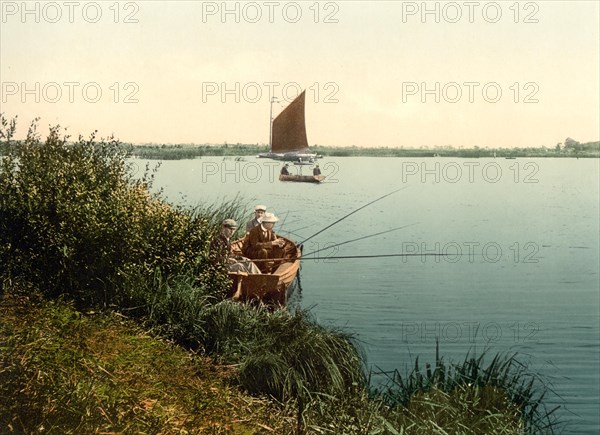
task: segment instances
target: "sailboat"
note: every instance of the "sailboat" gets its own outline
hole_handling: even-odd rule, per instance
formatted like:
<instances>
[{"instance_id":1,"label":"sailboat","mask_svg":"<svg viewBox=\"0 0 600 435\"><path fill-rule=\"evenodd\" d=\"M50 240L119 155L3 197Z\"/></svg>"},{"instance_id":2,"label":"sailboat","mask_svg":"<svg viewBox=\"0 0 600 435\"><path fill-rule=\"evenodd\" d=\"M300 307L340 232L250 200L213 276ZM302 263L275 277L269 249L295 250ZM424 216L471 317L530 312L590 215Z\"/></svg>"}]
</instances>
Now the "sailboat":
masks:
<instances>
[{"instance_id":1,"label":"sailboat","mask_svg":"<svg viewBox=\"0 0 600 435\"><path fill-rule=\"evenodd\" d=\"M299 163L313 163L317 155L310 152L306 135L305 118L305 90L295 100L290 103L274 120L272 116L272 104L277 100L273 97L271 100L270 121L270 152L258 154L258 157L269 158L280 160L291 161Z\"/></svg>"}]
</instances>

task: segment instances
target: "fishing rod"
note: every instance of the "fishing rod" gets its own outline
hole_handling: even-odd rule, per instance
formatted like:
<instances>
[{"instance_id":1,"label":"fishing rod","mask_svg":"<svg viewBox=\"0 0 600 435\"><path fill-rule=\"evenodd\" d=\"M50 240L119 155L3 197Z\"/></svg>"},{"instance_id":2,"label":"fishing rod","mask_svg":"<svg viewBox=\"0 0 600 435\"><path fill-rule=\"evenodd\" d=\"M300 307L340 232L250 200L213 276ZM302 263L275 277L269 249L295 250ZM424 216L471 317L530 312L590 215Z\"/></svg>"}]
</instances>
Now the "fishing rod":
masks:
<instances>
[{"instance_id":1,"label":"fishing rod","mask_svg":"<svg viewBox=\"0 0 600 435\"><path fill-rule=\"evenodd\" d=\"M342 259L376 258L397 257L406 257L429 256L437 257L450 256L465 256L470 254L442 253L396 253L392 254L359 255L340 256L324 257L303 257L297 258L297 257L286 259L278 258L256 259L247 259L252 262L268 262L286 260L282 262L292 262L298 260L304 261L307 260L319 260Z\"/></svg>"},{"instance_id":2,"label":"fishing rod","mask_svg":"<svg viewBox=\"0 0 600 435\"><path fill-rule=\"evenodd\" d=\"M304 229L309 228L313 226L314 226L314 222L313 224L307 225L303 227L295 229L296 230L292 230L295 232L300 231Z\"/></svg>"},{"instance_id":3,"label":"fishing rod","mask_svg":"<svg viewBox=\"0 0 600 435\"><path fill-rule=\"evenodd\" d=\"M392 232L401 229L417 224L411 224L384 231L354 239L346 241L329 246L324 247L320 249L302 255L309 256L318 253L322 251L330 249L349 243L361 240L380 235Z\"/></svg>"},{"instance_id":4,"label":"fishing rod","mask_svg":"<svg viewBox=\"0 0 600 435\"><path fill-rule=\"evenodd\" d=\"M293 235L299 237L304 237L299 234L293 231L283 230L278 232L280 235L281 233Z\"/></svg>"},{"instance_id":5,"label":"fishing rod","mask_svg":"<svg viewBox=\"0 0 600 435\"><path fill-rule=\"evenodd\" d=\"M319 260L342 259L347 259L370 258L400 257L432 256L436 257L447 256L456 256L469 255L467 254L462 254L432 253L409 253L405 254L399 253L389 254L365 255L343 256L321 257L312 257L308 258L304 257L301 257L300 260Z\"/></svg>"},{"instance_id":6,"label":"fishing rod","mask_svg":"<svg viewBox=\"0 0 600 435\"><path fill-rule=\"evenodd\" d=\"M387 197L395 193L408 187L409 186L405 186L394 191L384 195L364 205L344 216L306 239L298 244L299 245L303 244L317 235L321 233L335 225L348 217L370 205Z\"/></svg>"}]
</instances>

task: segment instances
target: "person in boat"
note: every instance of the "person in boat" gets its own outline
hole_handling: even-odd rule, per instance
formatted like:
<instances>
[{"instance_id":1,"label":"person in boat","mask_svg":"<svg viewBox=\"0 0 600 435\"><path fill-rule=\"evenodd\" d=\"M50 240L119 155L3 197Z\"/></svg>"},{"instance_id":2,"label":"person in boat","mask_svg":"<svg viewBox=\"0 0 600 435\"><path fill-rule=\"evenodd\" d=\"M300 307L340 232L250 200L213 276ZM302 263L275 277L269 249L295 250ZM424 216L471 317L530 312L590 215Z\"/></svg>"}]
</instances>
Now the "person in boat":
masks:
<instances>
[{"instance_id":1,"label":"person in boat","mask_svg":"<svg viewBox=\"0 0 600 435\"><path fill-rule=\"evenodd\" d=\"M281 249L285 244L285 240L277 237L273 230L274 225L280 219L272 213L265 212L259 225L255 227L249 232L244 241L242 249L243 254L250 259L257 260L273 259L281 256ZM257 261L257 265L263 274L272 272L274 261Z\"/></svg>"},{"instance_id":2,"label":"person in boat","mask_svg":"<svg viewBox=\"0 0 600 435\"><path fill-rule=\"evenodd\" d=\"M246 225L246 233L248 233L255 227L259 225L260 225L260 220L266 211L267 207L264 205L256 205L254 209L254 218L249 221Z\"/></svg>"},{"instance_id":3,"label":"person in boat","mask_svg":"<svg viewBox=\"0 0 600 435\"><path fill-rule=\"evenodd\" d=\"M321 171L318 164L316 164L313 170L313 175L316 176L321 175Z\"/></svg>"},{"instance_id":4,"label":"person in boat","mask_svg":"<svg viewBox=\"0 0 600 435\"><path fill-rule=\"evenodd\" d=\"M231 252L231 238L238 226L234 219L225 219L222 223L221 230L218 236L213 239L210 246L211 251L214 255L215 263L222 263L226 264L229 272L243 272L255 274L260 274L261 272L259 268L249 259L241 256L233 256Z\"/></svg>"},{"instance_id":5,"label":"person in boat","mask_svg":"<svg viewBox=\"0 0 600 435\"><path fill-rule=\"evenodd\" d=\"M282 168L280 174L283 175L290 175L289 170L288 171L289 164L286 163Z\"/></svg>"}]
</instances>

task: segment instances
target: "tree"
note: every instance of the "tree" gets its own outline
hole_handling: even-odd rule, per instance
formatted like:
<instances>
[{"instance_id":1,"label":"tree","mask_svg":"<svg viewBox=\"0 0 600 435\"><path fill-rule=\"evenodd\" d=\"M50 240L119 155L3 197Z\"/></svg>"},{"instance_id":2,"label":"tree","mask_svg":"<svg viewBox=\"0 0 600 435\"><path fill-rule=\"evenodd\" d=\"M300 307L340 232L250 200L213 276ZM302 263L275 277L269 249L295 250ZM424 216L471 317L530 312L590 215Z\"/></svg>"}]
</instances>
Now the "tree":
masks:
<instances>
[{"instance_id":1,"label":"tree","mask_svg":"<svg viewBox=\"0 0 600 435\"><path fill-rule=\"evenodd\" d=\"M566 138L564 142L564 146L565 150L570 149L574 150L578 150L580 145L581 144L577 141L569 137L567 138Z\"/></svg>"}]
</instances>

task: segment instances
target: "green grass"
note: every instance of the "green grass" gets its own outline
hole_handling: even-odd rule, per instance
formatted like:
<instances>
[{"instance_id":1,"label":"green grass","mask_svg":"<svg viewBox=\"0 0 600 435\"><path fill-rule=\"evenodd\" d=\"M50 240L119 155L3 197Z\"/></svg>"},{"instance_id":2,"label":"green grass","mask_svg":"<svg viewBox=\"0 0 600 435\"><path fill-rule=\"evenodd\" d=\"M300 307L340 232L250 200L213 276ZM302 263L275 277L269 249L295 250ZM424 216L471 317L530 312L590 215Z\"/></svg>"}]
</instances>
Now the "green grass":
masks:
<instances>
[{"instance_id":1,"label":"green grass","mask_svg":"<svg viewBox=\"0 0 600 435\"><path fill-rule=\"evenodd\" d=\"M23 297L7 297L0 304L0 433L34 433L73 434L107 432L116 433L182 433L187 430L196 433L284 433L293 420L287 418L269 401L249 396L232 385L230 369L216 365L204 356L188 352L173 344L153 337L132 322L114 313L85 315L77 311L68 303Z\"/></svg>"},{"instance_id":2,"label":"green grass","mask_svg":"<svg viewBox=\"0 0 600 435\"><path fill-rule=\"evenodd\" d=\"M424 434L480 434L553 433L553 427L542 405L541 389L525 376L514 358L495 357L487 366L481 358L466 358L462 364L445 364L439 361L434 369L421 369L417 362L413 371L404 378L394 371L386 389L368 393L360 362L346 333L335 333L314 324L306 312L291 314L229 302L216 303L205 315L205 331L213 340L212 360L203 352L185 350L173 342L158 338L151 332L116 312L81 312L63 300L47 301L34 293L30 296L15 295L10 289L0 304L0 433L46 432L59 434L104 432L135 433L207 433ZM338 352L340 358L356 358L343 367L333 357Z\"/></svg>"},{"instance_id":3,"label":"green grass","mask_svg":"<svg viewBox=\"0 0 600 435\"><path fill-rule=\"evenodd\" d=\"M516 354L508 355L497 354L486 364L487 351L477 357L469 355L460 363L445 363L439 355L439 349L436 349L436 362L433 368L427 363L424 370L420 365L417 357L413 370L404 376L397 370L386 374L388 378L388 385L376 393L390 407L403 410L401 414L413 418L415 425L425 431L430 431L439 426L452 433L459 433L468 429L467 433L554 433L554 429L559 425L553 414L557 408L548 411L544 404L544 398L550 390L544 383L543 379L528 371L526 365L519 361Z\"/></svg>"}]
</instances>

